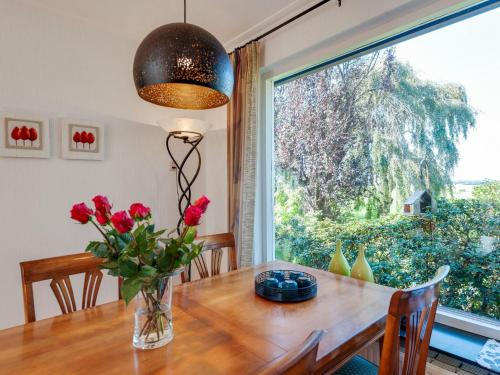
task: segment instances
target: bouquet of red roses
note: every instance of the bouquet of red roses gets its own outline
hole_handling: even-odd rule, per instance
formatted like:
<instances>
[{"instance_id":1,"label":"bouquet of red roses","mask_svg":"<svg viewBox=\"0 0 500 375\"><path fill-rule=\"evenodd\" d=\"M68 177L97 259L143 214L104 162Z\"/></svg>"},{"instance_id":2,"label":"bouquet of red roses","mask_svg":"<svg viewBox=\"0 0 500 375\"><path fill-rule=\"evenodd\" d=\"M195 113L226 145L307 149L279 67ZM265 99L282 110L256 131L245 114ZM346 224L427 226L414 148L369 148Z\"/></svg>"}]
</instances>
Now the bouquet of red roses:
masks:
<instances>
[{"instance_id":1,"label":"bouquet of red roses","mask_svg":"<svg viewBox=\"0 0 500 375\"><path fill-rule=\"evenodd\" d=\"M152 292L158 288L158 281L189 263L200 254L203 244L195 242L197 232L196 227L200 222L202 216L210 202L204 195L186 209L184 217L184 226L180 235L174 237L175 229L163 237L166 230L156 230L152 220L151 209L140 203L133 203L127 211L119 211L112 213L112 207L107 198L101 195L96 195L92 200L96 209L91 209L84 203L75 204L71 210L71 218L83 224L92 223L103 236L103 241L91 241L85 251L90 251L94 256L105 259L100 267L108 270L109 275L122 277L121 294L127 304L141 291L147 293Z\"/></svg>"}]
</instances>

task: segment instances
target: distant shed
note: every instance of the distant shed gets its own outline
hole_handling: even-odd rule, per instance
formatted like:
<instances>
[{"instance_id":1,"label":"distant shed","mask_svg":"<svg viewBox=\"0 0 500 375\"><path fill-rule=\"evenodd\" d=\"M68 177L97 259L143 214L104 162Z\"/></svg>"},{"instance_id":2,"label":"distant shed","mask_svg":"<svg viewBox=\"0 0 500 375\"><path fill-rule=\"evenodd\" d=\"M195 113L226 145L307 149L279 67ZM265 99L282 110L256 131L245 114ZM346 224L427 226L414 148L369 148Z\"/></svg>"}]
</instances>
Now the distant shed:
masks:
<instances>
[{"instance_id":1,"label":"distant shed","mask_svg":"<svg viewBox=\"0 0 500 375\"><path fill-rule=\"evenodd\" d=\"M403 214L408 215L419 215L425 213L430 212L434 210L436 205L431 192L428 190L418 190L404 202Z\"/></svg>"}]
</instances>

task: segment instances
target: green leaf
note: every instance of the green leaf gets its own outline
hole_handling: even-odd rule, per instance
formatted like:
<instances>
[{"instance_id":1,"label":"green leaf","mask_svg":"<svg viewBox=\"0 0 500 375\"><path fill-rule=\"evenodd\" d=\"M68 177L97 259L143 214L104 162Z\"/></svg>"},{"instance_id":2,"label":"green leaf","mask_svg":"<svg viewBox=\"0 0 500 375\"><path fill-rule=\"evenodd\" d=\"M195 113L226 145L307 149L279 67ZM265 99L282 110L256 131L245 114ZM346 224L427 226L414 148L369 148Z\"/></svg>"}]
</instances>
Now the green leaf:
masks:
<instances>
[{"instance_id":1,"label":"green leaf","mask_svg":"<svg viewBox=\"0 0 500 375\"><path fill-rule=\"evenodd\" d=\"M91 251L101 243L98 241L91 241L87 246L85 250L86 251Z\"/></svg>"},{"instance_id":2,"label":"green leaf","mask_svg":"<svg viewBox=\"0 0 500 375\"><path fill-rule=\"evenodd\" d=\"M139 253L137 247L131 242L123 249L122 253L127 255L131 257L137 257Z\"/></svg>"},{"instance_id":3,"label":"green leaf","mask_svg":"<svg viewBox=\"0 0 500 375\"><path fill-rule=\"evenodd\" d=\"M170 257L166 254L164 250L162 250L158 256L157 261L158 268L159 268L161 272L165 272L169 266L170 264L171 257Z\"/></svg>"},{"instance_id":4,"label":"green leaf","mask_svg":"<svg viewBox=\"0 0 500 375\"><path fill-rule=\"evenodd\" d=\"M150 235L153 237L157 237L165 233L167 231L165 230L162 230L155 232Z\"/></svg>"},{"instance_id":5,"label":"green leaf","mask_svg":"<svg viewBox=\"0 0 500 375\"><path fill-rule=\"evenodd\" d=\"M158 241L168 246L171 242L171 239L167 238L159 238Z\"/></svg>"},{"instance_id":6,"label":"green leaf","mask_svg":"<svg viewBox=\"0 0 500 375\"><path fill-rule=\"evenodd\" d=\"M116 277L120 276L120 272L119 268L115 268L117 269L109 269L108 271L108 275Z\"/></svg>"},{"instance_id":7,"label":"green leaf","mask_svg":"<svg viewBox=\"0 0 500 375\"><path fill-rule=\"evenodd\" d=\"M138 266L135 262L128 258L124 258L119 260L119 266L121 275L126 278L135 276L138 272Z\"/></svg>"},{"instance_id":8,"label":"green leaf","mask_svg":"<svg viewBox=\"0 0 500 375\"><path fill-rule=\"evenodd\" d=\"M140 224L133 232L133 237L137 239L137 237L143 233L146 229L146 226L144 224Z\"/></svg>"},{"instance_id":9,"label":"green leaf","mask_svg":"<svg viewBox=\"0 0 500 375\"><path fill-rule=\"evenodd\" d=\"M147 233L146 231L142 231L137 235L135 237L138 251L141 253L145 251L147 247Z\"/></svg>"},{"instance_id":10,"label":"green leaf","mask_svg":"<svg viewBox=\"0 0 500 375\"><path fill-rule=\"evenodd\" d=\"M104 269L118 269L119 267L118 262L116 261L108 261L101 263L99 266L99 268Z\"/></svg>"},{"instance_id":11,"label":"green leaf","mask_svg":"<svg viewBox=\"0 0 500 375\"><path fill-rule=\"evenodd\" d=\"M100 258L105 258L109 256L110 254L108 245L103 243L99 243L92 251L92 254Z\"/></svg>"},{"instance_id":12,"label":"green leaf","mask_svg":"<svg viewBox=\"0 0 500 375\"><path fill-rule=\"evenodd\" d=\"M148 265L143 265L145 266L142 266L139 272L139 276L144 277L152 277L156 276L158 272L157 272L156 268L153 267Z\"/></svg>"},{"instance_id":13,"label":"green leaf","mask_svg":"<svg viewBox=\"0 0 500 375\"><path fill-rule=\"evenodd\" d=\"M195 227L188 227L187 231L184 237L184 243L187 244L191 244L194 240L196 236L197 232Z\"/></svg>"},{"instance_id":14,"label":"green leaf","mask_svg":"<svg viewBox=\"0 0 500 375\"><path fill-rule=\"evenodd\" d=\"M123 235L120 235L116 237L117 245L119 250L121 251L125 249L130 243L131 242L128 233L127 236Z\"/></svg>"},{"instance_id":15,"label":"green leaf","mask_svg":"<svg viewBox=\"0 0 500 375\"><path fill-rule=\"evenodd\" d=\"M143 284L141 279L137 277L133 277L125 279L121 287L121 294L127 305L138 293L142 287L142 283Z\"/></svg>"},{"instance_id":16,"label":"green leaf","mask_svg":"<svg viewBox=\"0 0 500 375\"><path fill-rule=\"evenodd\" d=\"M154 255L152 251L148 251L150 252L146 252L142 254L141 255L141 260L147 265L152 265L154 257Z\"/></svg>"},{"instance_id":17,"label":"green leaf","mask_svg":"<svg viewBox=\"0 0 500 375\"><path fill-rule=\"evenodd\" d=\"M192 245L192 250L194 254L195 254L193 258L199 255L201 252L203 248L204 244L203 240L202 242L197 243Z\"/></svg>"}]
</instances>

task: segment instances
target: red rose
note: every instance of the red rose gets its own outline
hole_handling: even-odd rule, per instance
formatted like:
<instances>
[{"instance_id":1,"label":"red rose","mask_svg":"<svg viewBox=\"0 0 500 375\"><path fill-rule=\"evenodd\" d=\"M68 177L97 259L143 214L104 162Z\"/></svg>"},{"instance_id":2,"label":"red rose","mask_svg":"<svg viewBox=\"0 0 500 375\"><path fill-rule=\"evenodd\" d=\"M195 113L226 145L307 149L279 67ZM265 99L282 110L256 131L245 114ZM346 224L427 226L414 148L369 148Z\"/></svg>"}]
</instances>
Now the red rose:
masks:
<instances>
[{"instance_id":1,"label":"red rose","mask_svg":"<svg viewBox=\"0 0 500 375\"><path fill-rule=\"evenodd\" d=\"M70 212L71 216L71 218L83 224L86 224L90 219L93 213L91 209L84 204L83 202L78 204L73 205L73 206Z\"/></svg>"},{"instance_id":2,"label":"red rose","mask_svg":"<svg viewBox=\"0 0 500 375\"><path fill-rule=\"evenodd\" d=\"M111 208L111 205L108 200L107 197L101 195L97 195L91 200L94 202L96 210L107 212L110 212Z\"/></svg>"},{"instance_id":3,"label":"red rose","mask_svg":"<svg viewBox=\"0 0 500 375\"><path fill-rule=\"evenodd\" d=\"M185 225L190 226L196 226L198 225L200 220L203 213L203 212L201 208L197 206L191 205L186 210L184 214L184 221Z\"/></svg>"},{"instance_id":4,"label":"red rose","mask_svg":"<svg viewBox=\"0 0 500 375\"><path fill-rule=\"evenodd\" d=\"M122 234L130 231L134 225L134 221L130 218L126 212L127 211L119 211L112 215L110 219L115 229Z\"/></svg>"},{"instance_id":5,"label":"red rose","mask_svg":"<svg viewBox=\"0 0 500 375\"><path fill-rule=\"evenodd\" d=\"M100 225L105 225L109 223L110 219L109 220L109 215L103 213L99 211L95 211L95 216L97 220Z\"/></svg>"},{"instance_id":6,"label":"red rose","mask_svg":"<svg viewBox=\"0 0 500 375\"><path fill-rule=\"evenodd\" d=\"M105 225L109 223L109 221L111 214L111 205L108 200L107 197L101 195L97 195L91 200L94 202L96 210L95 215L97 220L101 225Z\"/></svg>"},{"instance_id":7,"label":"red rose","mask_svg":"<svg viewBox=\"0 0 500 375\"><path fill-rule=\"evenodd\" d=\"M205 213L208 206L211 201L204 195L203 196L196 200L194 204L194 206L200 207L199 208L203 211L201 212Z\"/></svg>"},{"instance_id":8,"label":"red rose","mask_svg":"<svg viewBox=\"0 0 500 375\"><path fill-rule=\"evenodd\" d=\"M151 213L151 211L149 207L145 207L142 203L132 203L130 207L129 212L130 216L135 220L137 221L146 219L150 217Z\"/></svg>"}]
</instances>

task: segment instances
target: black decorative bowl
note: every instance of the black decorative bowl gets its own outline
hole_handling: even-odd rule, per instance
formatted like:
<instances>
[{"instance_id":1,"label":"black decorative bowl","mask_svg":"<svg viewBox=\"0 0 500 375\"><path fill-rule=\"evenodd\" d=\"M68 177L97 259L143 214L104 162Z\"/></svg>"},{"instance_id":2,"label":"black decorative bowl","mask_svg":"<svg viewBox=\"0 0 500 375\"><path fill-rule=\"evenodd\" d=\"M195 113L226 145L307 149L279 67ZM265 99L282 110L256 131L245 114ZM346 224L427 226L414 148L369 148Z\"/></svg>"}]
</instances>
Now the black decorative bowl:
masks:
<instances>
[{"instance_id":1,"label":"black decorative bowl","mask_svg":"<svg viewBox=\"0 0 500 375\"><path fill-rule=\"evenodd\" d=\"M255 280L255 293L260 296L271 301L282 302L296 302L305 301L314 298L317 294L317 279L312 275L301 271L289 270L269 270L256 275ZM289 289L271 286L268 279L277 277L276 275L280 276L279 281L283 282L289 280L298 280L297 273L300 273L300 279L296 288Z\"/></svg>"}]
</instances>

